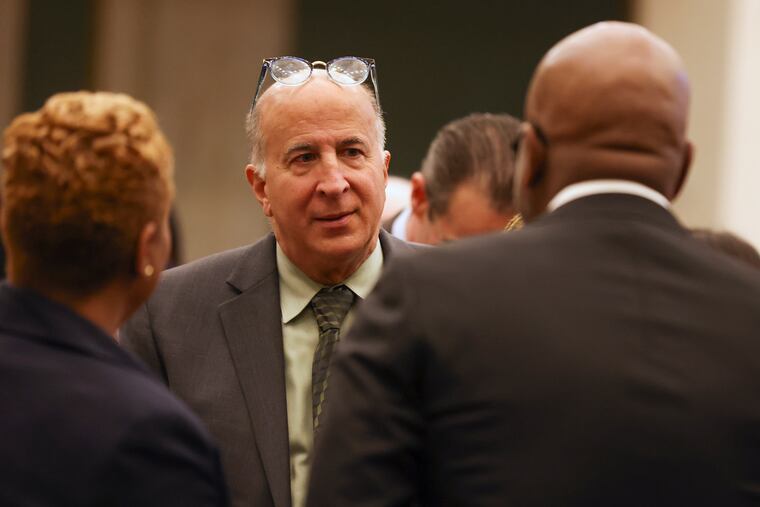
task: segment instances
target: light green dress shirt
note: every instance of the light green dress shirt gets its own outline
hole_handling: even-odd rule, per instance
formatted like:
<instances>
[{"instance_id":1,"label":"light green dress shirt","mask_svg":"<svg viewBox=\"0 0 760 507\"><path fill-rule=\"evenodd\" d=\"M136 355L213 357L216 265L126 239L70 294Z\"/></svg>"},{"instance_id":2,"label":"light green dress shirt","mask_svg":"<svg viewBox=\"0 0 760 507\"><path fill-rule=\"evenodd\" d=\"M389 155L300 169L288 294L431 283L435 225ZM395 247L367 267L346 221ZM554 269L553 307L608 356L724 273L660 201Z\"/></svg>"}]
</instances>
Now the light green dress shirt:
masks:
<instances>
[{"instance_id":1,"label":"light green dress shirt","mask_svg":"<svg viewBox=\"0 0 760 507\"><path fill-rule=\"evenodd\" d=\"M276 262L278 267L283 337L290 460L290 474L292 507L304 507L306 498L313 440L311 382L313 355L319 339L318 325L309 304L314 295L324 286L310 279L288 259L278 244L276 248ZM374 250L361 266L344 283L359 297L365 299L381 275L383 256L379 240ZM353 318L354 310L353 306L341 326L341 336L344 336Z\"/></svg>"}]
</instances>

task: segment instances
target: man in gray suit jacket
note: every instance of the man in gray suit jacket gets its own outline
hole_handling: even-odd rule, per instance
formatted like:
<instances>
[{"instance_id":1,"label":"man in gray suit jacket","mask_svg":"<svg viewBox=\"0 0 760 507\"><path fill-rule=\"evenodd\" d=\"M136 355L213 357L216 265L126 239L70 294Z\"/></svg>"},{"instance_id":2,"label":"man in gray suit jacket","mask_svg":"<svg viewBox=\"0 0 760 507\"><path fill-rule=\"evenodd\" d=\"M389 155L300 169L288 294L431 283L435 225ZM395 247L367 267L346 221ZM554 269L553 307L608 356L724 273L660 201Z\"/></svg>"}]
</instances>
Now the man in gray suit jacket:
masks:
<instances>
[{"instance_id":1,"label":"man in gray suit jacket","mask_svg":"<svg viewBox=\"0 0 760 507\"><path fill-rule=\"evenodd\" d=\"M334 342L352 317L351 303L365 297L380 274L384 259L407 244L378 231L390 154L384 150L384 125L376 94L360 82L350 83L342 70L348 65L369 71L374 62L356 58L320 65L286 57L267 60L262 71L262 81L268 69L288 86L276 84L255 100L247 123L253 152L245 173L252 190L272 224L273 233L256 244L221 253L166 272L153 297L121 331L123 344L144 359L177 395L196 411L219 442L234 506L286 507L303 505L313 442L312 428L321 424L318 416L327 397L325 372ZM317 299L334 289L347 298L348 317L337 316L332 329L321 326L336 316L339 304L330 298L326 314ZM301 65L300 83L280 71Z\"/></svg>"}]
</instances>

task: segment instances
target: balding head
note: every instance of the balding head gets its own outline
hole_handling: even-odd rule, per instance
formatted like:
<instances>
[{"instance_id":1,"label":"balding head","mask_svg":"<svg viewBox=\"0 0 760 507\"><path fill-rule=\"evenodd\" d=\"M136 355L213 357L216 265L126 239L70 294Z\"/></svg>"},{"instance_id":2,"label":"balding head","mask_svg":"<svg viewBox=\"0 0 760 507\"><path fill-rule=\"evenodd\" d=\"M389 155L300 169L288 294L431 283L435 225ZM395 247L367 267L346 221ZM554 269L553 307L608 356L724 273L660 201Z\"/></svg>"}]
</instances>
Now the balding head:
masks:
<instances>
[{"instance_id":1,"label":"balding head","mask_svg":"<svg viewBox=\"0 0 760 507\"><path fill-rule=\"evenodd\" d=\"M674 50L665 42L640 26L617 22L605 22L590 26L567 37L550 50L538 66L528 90L525 109L526 120L533 126L526 126L526 142L521 164L526 171L521 177L518 199L529 218L540 213L554 194L566 186L579 181L608 178L632 180L645 184L672 199L680 189L690 160L690 146L685 137L689 99L689 86L682 62ZM536 127L541 130L547 143L536 134Z\"/></svg>"},{"instance_id":2,"label":"balding head","mask_svg":"<svg viewBox=\"0 0 760 507\"><path fill-rule=\"evenodd\" d=\"M374 110L375 118L375 128L379 142L380 152L385 150L385 136L386 128L382 112L376 99L370 90L365 85L357 86L342 86L330 80L325 70L321 69L314 69L312 76L304 85L292 86L275 83L262 94L256 104L255 108L251 111L246 119L246 130L250 145L250 163L254 166L261 177L265 176L265 151L264 140L266 135L262 126L262 118L268 115L264 112L274 104L289 101L296 95L303 95L302 88L307 87L320 89L316 92L319 96L324 92L330 93L333 87L340 89L341 93L356 93L365 97Z\"/></svg>"}]
</instances>

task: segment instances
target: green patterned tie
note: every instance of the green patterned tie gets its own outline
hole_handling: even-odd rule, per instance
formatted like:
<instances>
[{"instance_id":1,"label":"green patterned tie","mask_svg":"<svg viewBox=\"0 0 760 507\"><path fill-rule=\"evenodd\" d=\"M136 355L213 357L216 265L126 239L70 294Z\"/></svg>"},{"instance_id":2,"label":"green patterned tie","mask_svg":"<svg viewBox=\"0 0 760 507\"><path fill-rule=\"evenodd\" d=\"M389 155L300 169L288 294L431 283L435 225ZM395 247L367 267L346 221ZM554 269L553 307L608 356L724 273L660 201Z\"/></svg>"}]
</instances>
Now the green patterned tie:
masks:
<instances>
[{"instance_id":1,"label":"green patterned tie","mask_svg":"<svg viewBox=\"0 0 760 507\"><path fill-rule=\"evenodd\" d=\"M319 327L319 341L315 350L312 367L312 403L313 427L315 435L320 425L320 415L323 413L326 401L326 393L329 375L329 365L333 351L340 337L340 327L354 300L354 294L345 284L334 287L321 289L312 299L310 303Z\"/></svg>"}]
</instances>

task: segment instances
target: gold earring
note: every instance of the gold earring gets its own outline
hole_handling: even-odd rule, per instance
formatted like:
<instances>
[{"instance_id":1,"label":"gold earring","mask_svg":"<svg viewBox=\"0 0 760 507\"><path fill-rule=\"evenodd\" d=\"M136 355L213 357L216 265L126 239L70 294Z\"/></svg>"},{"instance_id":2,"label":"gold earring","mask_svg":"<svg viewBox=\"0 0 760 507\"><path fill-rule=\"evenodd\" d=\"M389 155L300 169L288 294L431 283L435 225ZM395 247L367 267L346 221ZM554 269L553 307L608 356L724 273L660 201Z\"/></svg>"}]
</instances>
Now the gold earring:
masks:
<instances>
[{"instance_id":1,"label":"gold earring","mask_svg":"<svg viewBox=\"0 0 760 507\"><path fill-rule=\"evenodd\" d=\"M506 231L519 230L524 226L524 222L520 213L515 213L506 226L504 230Z\"/></svg>"},{"instance_id":2,"label":"gold earring","mask_svg":"<svg viewBox=\"0 0 760 507\"><path fill-rule=\"evenodd\" d=\"M153 266L149 264L143 268L143 273L146 277L150 277L154 274L155 270Z\"/></svg>"}]
</instances>

